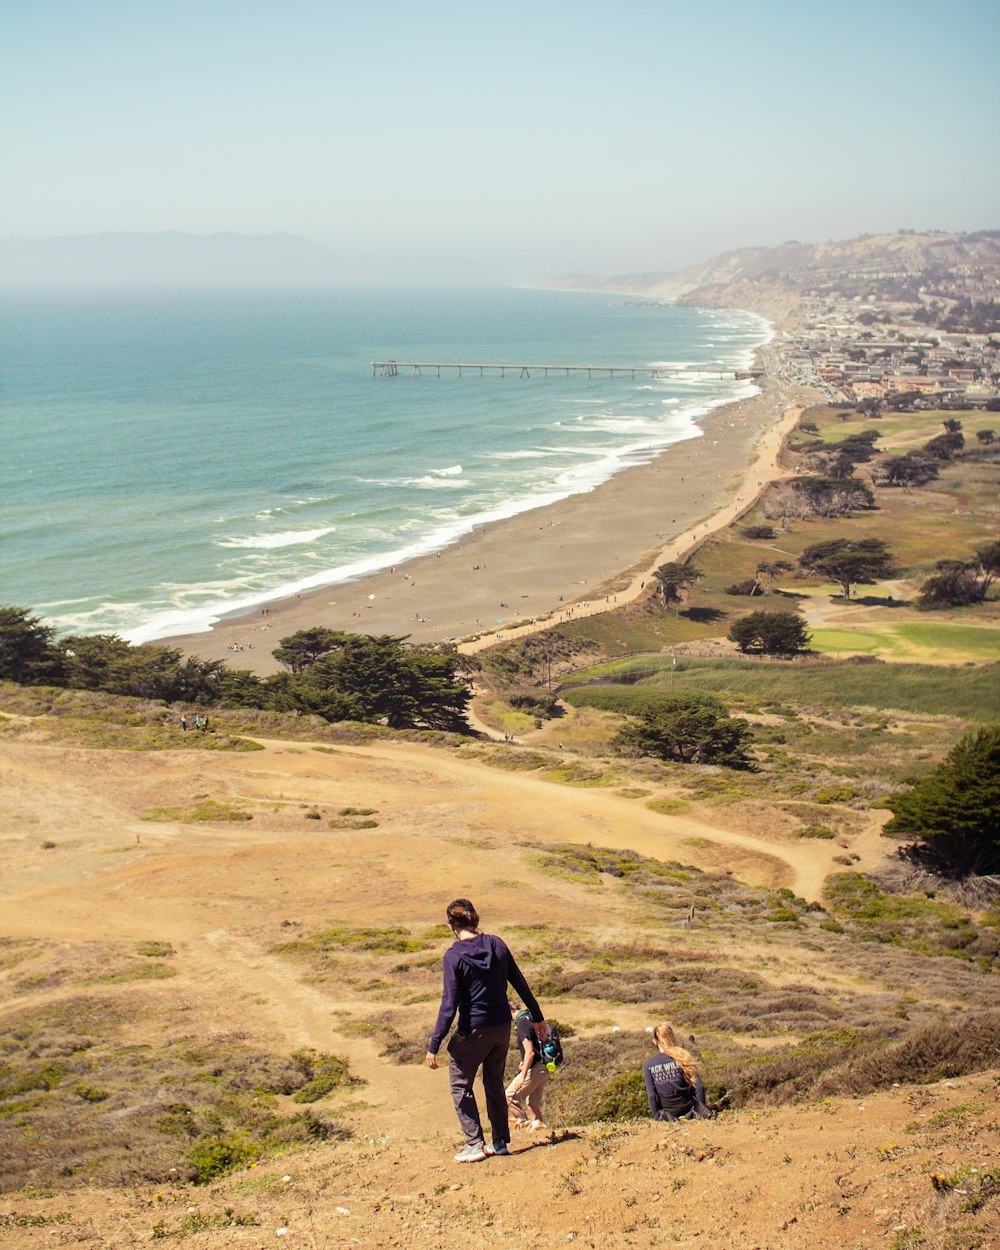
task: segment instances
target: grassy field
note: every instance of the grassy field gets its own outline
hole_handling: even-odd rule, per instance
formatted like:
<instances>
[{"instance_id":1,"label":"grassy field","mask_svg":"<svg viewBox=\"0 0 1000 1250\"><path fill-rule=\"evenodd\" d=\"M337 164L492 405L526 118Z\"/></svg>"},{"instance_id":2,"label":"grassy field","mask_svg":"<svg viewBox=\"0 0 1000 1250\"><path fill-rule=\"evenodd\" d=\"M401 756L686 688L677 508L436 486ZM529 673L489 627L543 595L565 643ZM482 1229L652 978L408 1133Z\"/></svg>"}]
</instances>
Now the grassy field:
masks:
<instances>
[{"instance_id":1,"label":"grassy field","mask_svg":"<svg viewBox=\"0 0 1000 1250\"><path fill-rule=\"evenodd\" d=\"M670 687L672 666L674 689L688 688L717 694L726 699L737 697L771 702L820 704L835 707L898 711L973 721L993 721L1000 699L1000 667L993 665L950 669L935 665L902 664L886 665L845 661L797 661L764 663L738 659L713 660L679 655L674 666L670 656L657 655L637 657L593 667L574 674L573 682L630 677L636 673L643 674L643 685Z\"/></svg>"},{"instance_id":2,"label":"grassy field","mask_svg":"<svg viewBox=\"0 0 1000 1250\"><path fill-rule=\"evenodd\" d=\"M1000 631L990 627L939 622L925 624L912 622L898 624L886 622L876 627L844 629L813 629L811 649L821 653L862 652L887 658L918 661L933 656L941 663L956 664L967 662L1000 660Z\"/></svg>"}]
</instances>

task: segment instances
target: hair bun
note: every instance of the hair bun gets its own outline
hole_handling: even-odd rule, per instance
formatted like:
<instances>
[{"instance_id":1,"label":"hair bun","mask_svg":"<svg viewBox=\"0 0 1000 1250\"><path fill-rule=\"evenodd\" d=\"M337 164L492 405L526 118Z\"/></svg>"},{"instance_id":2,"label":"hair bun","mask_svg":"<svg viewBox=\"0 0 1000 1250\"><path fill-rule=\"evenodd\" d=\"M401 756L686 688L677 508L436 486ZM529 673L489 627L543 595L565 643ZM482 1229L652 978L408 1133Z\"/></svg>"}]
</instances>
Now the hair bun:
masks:
<instances>
[{"instance_id":1,"label":"hair bun","mask_svg":"<svg viewBox=\"0 0 1000 1250\"><path fill-rule=\"evenodd\" d=\"M453 901L447 908L447 917L449 925L455 929L478 929L479 919L477 911L469 899L460 898Z\"/></svg>"}]
</instances>

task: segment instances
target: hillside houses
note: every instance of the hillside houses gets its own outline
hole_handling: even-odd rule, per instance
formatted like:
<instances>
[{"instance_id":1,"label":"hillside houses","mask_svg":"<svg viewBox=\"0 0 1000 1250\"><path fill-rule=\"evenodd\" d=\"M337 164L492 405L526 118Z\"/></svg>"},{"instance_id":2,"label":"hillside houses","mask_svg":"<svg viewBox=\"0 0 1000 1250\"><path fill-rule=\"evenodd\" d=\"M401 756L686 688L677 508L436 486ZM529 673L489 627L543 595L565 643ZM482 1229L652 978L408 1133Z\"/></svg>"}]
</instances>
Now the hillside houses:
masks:
<instances>
[{"instance_id":1,"label":"hillside houses","mask_svg":"<svg viewBox=\"0 0 1000 1250\"><path fill-rule=\"evenodd\" d=\"M802 332L792 337L786 347L787 367L791 376L802 383L822 387L832 401L860 402L907 394L921 400L978 407L1000 399L1000 334L966 334L933 330L913 316L919 305L898 303L887 304L833 296L815 290L804 296L801 303Z\"/></svg>"}]
</instances>

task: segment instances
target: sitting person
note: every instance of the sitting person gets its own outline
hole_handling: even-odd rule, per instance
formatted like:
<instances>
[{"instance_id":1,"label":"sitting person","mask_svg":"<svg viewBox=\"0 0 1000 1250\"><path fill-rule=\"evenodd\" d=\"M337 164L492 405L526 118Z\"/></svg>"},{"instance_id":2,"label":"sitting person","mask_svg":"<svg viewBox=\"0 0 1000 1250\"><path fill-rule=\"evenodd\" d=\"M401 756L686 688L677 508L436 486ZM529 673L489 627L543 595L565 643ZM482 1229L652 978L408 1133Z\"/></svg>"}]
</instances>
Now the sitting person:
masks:
<instances>
[{"instance_id":1,"label":"sitting person","mask_svg":"<svg viewBox=\"0 0 1000 1250\"><path fill-rule=\"evenodd\" d=\"M706 1105L703 1082L694 1057L686 1050L678 1045L673 1031L668 1024L659 1024L653 1030L653 1036L659 1051L644 1062L642 1071L652 1119L663 1121L673 1121L694 1115L704 1118L714 1118L716 1113Z\"/></svg>"}]
</instances>

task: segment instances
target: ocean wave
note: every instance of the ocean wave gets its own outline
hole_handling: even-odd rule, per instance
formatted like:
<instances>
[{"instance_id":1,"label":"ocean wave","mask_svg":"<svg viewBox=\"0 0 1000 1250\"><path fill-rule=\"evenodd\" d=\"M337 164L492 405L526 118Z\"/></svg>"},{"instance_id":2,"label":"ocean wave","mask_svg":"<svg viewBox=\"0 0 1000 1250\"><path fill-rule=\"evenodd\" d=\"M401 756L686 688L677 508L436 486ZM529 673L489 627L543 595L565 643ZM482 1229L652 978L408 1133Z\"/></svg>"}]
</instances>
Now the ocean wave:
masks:
<instances>
[{"instance_id":1,"label":"ocean wave","mask_svg":"<svg viewBox=\"0 0 1000 1250\"><path fill-rule=\"evenodd\" d=\"M312 542L336 531L335 525L317 529L300 531L289 531L273 534L261 534L216 540L216 545L224 548L272 550Z\"/></svg>"},{"instance_id":2,"label":"ocean wave","mask_svg":"<svg viewBox=\"0 0 1000 1250\"><path fill-rule=\"evenodd\" d=\"M485 460L520 460L544 458L558 453L552 448L532 448L512 451L494 451L480 453L479 458Z\"/></svg>"},{"instance_id":3,"label":"ocean wave","mask_svg":"<svg viewBox=\"0 0 1000 1250\"><path fill-rule=\"evenodd\" d=\"M468 479L451 477L452 478L442 478L428 475L417 478L402 479L402 485L424 489L454 489L468 486L472 484Z\"/></svg>"},{"instance_id":4,"label":"ocean wave","mask_svg":"<svg viewBox=\"0 0 1000 1250\"><path fill-rule=\"evenodd\" d=\"M463 468L461 464L450 467L431 471L434 475L444 477L460 477L463 472Z\"/></svg>"}]
</instances>

